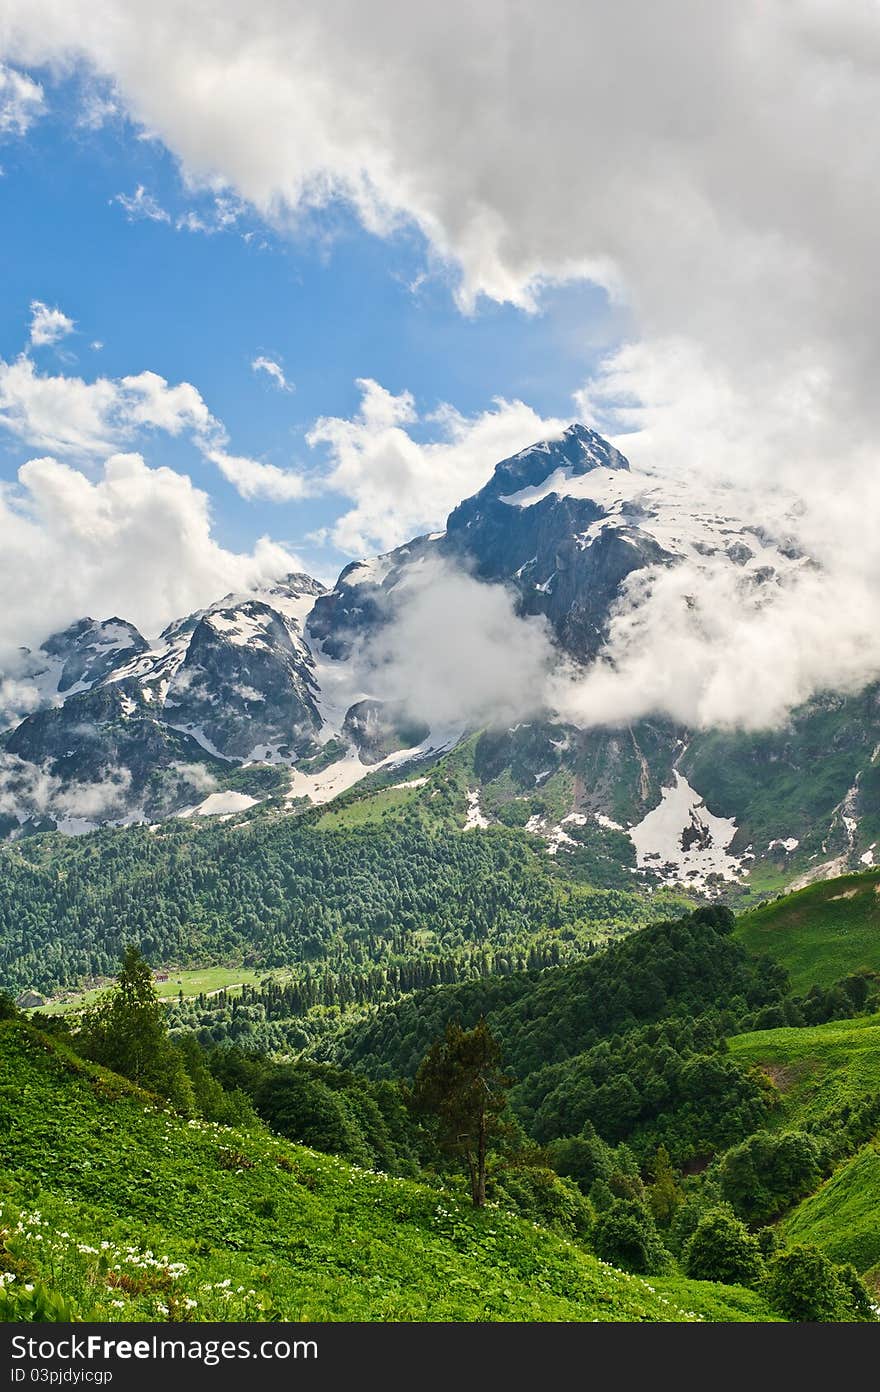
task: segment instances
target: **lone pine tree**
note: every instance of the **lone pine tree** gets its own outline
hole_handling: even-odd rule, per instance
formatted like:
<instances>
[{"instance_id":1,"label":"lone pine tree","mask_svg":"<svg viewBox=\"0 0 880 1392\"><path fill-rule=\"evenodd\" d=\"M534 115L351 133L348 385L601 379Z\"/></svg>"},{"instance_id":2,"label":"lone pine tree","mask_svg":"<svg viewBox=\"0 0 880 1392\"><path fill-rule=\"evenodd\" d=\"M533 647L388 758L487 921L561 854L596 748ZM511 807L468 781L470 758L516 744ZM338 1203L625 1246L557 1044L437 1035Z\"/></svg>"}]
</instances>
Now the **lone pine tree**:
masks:
<instances>
[{"instance_id":1,"label":"lone pine tree","mask_svg":"<svg viewBox=\"0 0 880 1392\"><path fill-rule=\"evenodd\" d=\"M414 1108L435 1118L438 1145L445 1153L463 1159L469 1180L473 1206L478 1207L485 1205L487 1160L492 1140L507 1129L502 1119L506 1104L506 1088L509 1082L501 1069L501 1052L499 1044L482 1017L472 1030L466 1031L458 1023L450 1023L443 1038L435 1042L419 1067L412 1096Z\"/></svg>"}]
</instances>

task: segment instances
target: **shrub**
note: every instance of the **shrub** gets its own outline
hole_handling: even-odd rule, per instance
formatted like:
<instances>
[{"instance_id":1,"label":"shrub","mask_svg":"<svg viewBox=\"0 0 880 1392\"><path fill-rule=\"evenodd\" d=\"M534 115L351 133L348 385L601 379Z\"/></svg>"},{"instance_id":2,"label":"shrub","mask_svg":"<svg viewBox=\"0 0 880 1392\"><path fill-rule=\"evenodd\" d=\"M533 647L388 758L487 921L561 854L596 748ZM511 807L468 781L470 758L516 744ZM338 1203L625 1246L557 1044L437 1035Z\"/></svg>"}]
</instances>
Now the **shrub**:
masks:
<instances>
[{"instance_id":1,"label":"shrub","mask_svg":"<svg viewBox=\"0 0 880 1392\"><path fill-rule=\"evenodd\" d=\"M236 1171L254 1168L254 1162L249 1156L233 1147L220 1147L217 1152L217 1164L220 1169Z\"/></svg>"},{"instance_id":2,"label":"shrub","mask_svg":"<svg viewBox=\"0 0 880 1392\"><path fill-rule=\"evenodd\" d=\"M749 1233L742 1222L727 1207L718 1207L710 1210L703 1215L687 1244L684 1254L684 1267L686 1275L694 1279L752 1286L756 1285L764 1275L764 1265L757 1239Z\"/></svg>"},{"instance_id":3,"label":"shrub","mask_svg":"<svg viewBox=\"0 0 880 1392\"><path fill-rule=\"evenodd\" d=\"M551 1143L549 1153L554 1168L559 1174L573 1179L585 1194L589 1193L591 1187L598 1178L607 1181L614 1168L614 1153L611 1147L597 1136L589 1125L579 1136L561 1138Z\"/></svg>"},{"instance_id":4,"label":"shrub","mask_svg":"<svg viewBox=\"0 0 880 1392\"><path fill-rule=\"evenodd\" d=\"M793 1131L779 1134L758 1132L726 1153L720 1164L719 1176L722 1195L744 1220L761 1222L773 1217L801 1197L815 1189L821 1176L820 1149L814 1138L804 1132Z\"/></svg>"},{"instance_id":5,"label":"shrub","mask_svg":"<svg viewBox=\"0 0 880 1392\"><path fill-rule=\"evenodd\" d=\"M373 1162L373 1155L346 1095L333 1091L321 1077L295 1066L285 1066L274 1071L258 1088L256 1096L257 1111L279 1133L314 1149L343 1156L351 1162L369 1167Z\"/></svg>"},{"instance_id":6,"label":"shrub","mask_svg":"<svg viewBox=\"0 0 880 1392\"><path fill-rule=\"evenodd\" d=\"M869 1295L853 1267L837 1267L815 1247L796 1246L777 1256L772 1263L766 1286L766 1295L773 1308L788 1320L795 1322L849 1322L875 1319Z\"/></svg>"},{"instance_id":7,"label":"shrub","mask_svg":"<svg viewBox=\"0 0 880 1392\"><path fill-rule=\"evenodd\" d=\"M547 1168L525 1166L507 1170L493 1186L493 1197L508 1205L521 1215L563 1235L583 1237L588 1236L593 1226L595 1214L591 1203L571 1180L564 1178Z\"/></svg>"},{"instance_id":8,"label":"shrub","mask_svg":"<svg viewBox=\"0 0 880 1392\"><path fill-rule=\"evenodd\" d=\"M18 1017L19 1012L14 999L7 991L0 989L0 1020L14 1019Z\"/></svg>"},{"instance_id":9,"label":"shrub","mask_svg":"<svg viewBox=\"0 0 880 1392\"><path fill-rule=\"evenodd\" d=\"M643 1203L629 1199L615 1199L598 1217L593 1233L592 1246L597 1256L622 1269L636 1274L659 1273L668 1269L670 1262L669 1255L661 1242L652 1214Z\"/></svg>"}]
</instances>

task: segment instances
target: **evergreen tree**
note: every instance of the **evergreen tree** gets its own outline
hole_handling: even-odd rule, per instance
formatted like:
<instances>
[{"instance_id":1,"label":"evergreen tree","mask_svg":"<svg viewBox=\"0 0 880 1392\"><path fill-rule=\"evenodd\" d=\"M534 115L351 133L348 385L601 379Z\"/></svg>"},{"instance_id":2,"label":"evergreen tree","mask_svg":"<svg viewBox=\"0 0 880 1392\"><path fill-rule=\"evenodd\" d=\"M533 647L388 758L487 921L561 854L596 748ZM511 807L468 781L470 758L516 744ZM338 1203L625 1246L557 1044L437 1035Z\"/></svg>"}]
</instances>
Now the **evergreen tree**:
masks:
<instances>
[{"instance_id":1,"label":"evergreen tree","mask_svg":"<svg viewBox=\"0 0 880 1392\"><path fill-rule=\"evenodd\" d=\"M653 1181L648 1190L648 1203L656 1222L664 1229L669 1226L684 1198L682 1191L678 1186L668 1151L664 1145L660 1145L657 1150L653 1165Z\"/></svg>"},{"instance_id":2,"label":"evergreen tree","mask_svg":"<svg viewBox=\"0 0 880 1392\"><path fill-rule=\"evenodd\" d=\"M508 1130L502 1118L506 1103L506 1088L509 1081L502 1072L500 1046L482 1017L472 1030L465 1031L456 1023L449 1023L443 1039L435 1042L418 1069L412 1099L414 1110L434 1116L436 1123L438 1144L443 1151L464 1161L469 1180L473 1206L478 1207L485 1205L487 1158L492 1141Z\"/></svg>"}]
</instances>

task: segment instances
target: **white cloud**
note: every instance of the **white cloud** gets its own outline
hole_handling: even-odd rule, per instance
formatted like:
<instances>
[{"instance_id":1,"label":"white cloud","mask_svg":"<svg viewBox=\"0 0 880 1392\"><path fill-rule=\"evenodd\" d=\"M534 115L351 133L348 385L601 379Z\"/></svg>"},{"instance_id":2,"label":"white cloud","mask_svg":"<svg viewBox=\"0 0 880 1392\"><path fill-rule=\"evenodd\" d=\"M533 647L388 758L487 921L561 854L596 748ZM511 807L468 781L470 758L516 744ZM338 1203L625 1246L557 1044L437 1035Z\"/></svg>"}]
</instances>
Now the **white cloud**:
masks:
<instances>
[{"instance_id":1,"label":"white cloud","mask_svg":"<svg viewBox=\"0 0 880 1392\"><path fill-rule=\"evenodd\" d=\"M154 635L173 618L209 603L225 592L246 590L301 567L296 558L267 538L260 539L250 554L233 553L221 547L213 537L209 499L184 476L166 467L149 468L138 454L116 454L108 458L95 482L73 467L50 457L31 459L19 471L19 490L6 486L0 493L0 593L16 598L0 612L0 655L4 658L22 645L33 646L85 613L101 618L117 613L133 621L145 634Z\"/></svg>"},{"instance_id":2,"label":"white cloud","mask_svg":"<svg viewBox=\"0 0 880 1392\"><path fill-rule=\"evenodd\" d=\"M9 363L0 358L0 426L32 448L78 460L104 457L137 441L147 432L162 431L173 437L188 435L206 460L212 462L245 499L265 498L277 502L289 502L314 492L314 485L299 473L228 452L226 428L211 412L199 391L188 382L173 384L150 370L116 379L100 377L90 382L78 377L40 373L26 353Z\"/></svg>"},{"instance_id":3,"label":"white cloud","mask_svg":"<svg viewBox=\"0 0 880 1392\"><path fill-rule=\"evenodd\" d=\"M546 687L546 703L577 724L618 726L651 714L663 714L691 729L711 727L761 729L781 725L793 709L821 690L856 691L880 674L880 634L873 619L873 598L862 576L828 575L807 566L789 585L755 588L731 565L711 562L697 566L687 562L673 568L653 567L631 577L612 622L609 643L600 660L587 672L558 670Z\"/></svg>"},{"instance_id":4,"label":"white cloud","mask_svg":"<svg viewBox=\"0 0 880 1392\"><path fill-rule=\"evenodd\" d=\"M39 707L41 698L38 686L28 677L17 674L0 676L0 731L19 722L23 717Z\"/></svg>"},{"instance_id":5,"label":"white cloud","mask_svg":"<svg viewBox=\"0 0 880 1392\"><path fill-rule=\"evenodd\" d=\"M252 360L251 367L254 372L262 372L269 376L282 391L289 392L294 390L294 385L288 382L282 367L278 362L261 354Z\"/></svg>"},{"instance_id":6,"label":"white cloud","mask_svg":"<svg viewBox=\"0 0 880 1392\"><path fill-rule=\"evenodd\" d=\"M177 773L181 781L190 786L197 792L204 795L216 790L218 785L217 778L204 764L191 764L175 761L170 764L170 768Z\"/></svg>"},{"instance_id":7,"label":"white cloud","mask_svg":"<svg viewBox=\"0 0 880 1392\"><path fill-rule=\"evenodd\" d=\"M332 467L320 485L353 500L356 505L335 522L330 535L340 548L356 556L389 549L409 539L413 534L443 527L451 508L486 482L495 463L538 439L559 434L568 422L543 418L522 402L497 400L493 409L468 418L446 404L429 417L420 418L412 395L408 391L396 396L371 379L359 381L362 396L359 408L353 419L321 418L306 437L310 446L326 445ZM413 438L410 428L427 424L439 438L423 444Z\"/></svg>"},{"instance_id":8,"label":"white cloud","mask_svg":"<svg viewBox=\"0 0 880 1392\"><path fill-rule=\"evenodd\" d=\"M243 456L231 455L221 449L208 449L206 455L220 470L223 475L245 499L263 498L275 502L288 502L308 496L310 489L308 482L299 474Z\"/></svg>"},{"instance_id":9,"label":"white cloud","mask_svg":"<svg viewBox=\"0 0 880 1392\"><path fill-rule=\"evenodd\" d=\"M25 135L35 119L44 113L45 107L43 88L26 74L0 63L0 136L8 134Z\"/></svg>"},{"instance_id":10,"label":"white cloud","mask_svg":"<svg viewBox=\"0 0 880 1392\"><path fill-rule=\"evenodd\" d=\"M394 621L381 629L362 654L366 664L365 684L381 699L400 704L433 726L506 724L539 711L545 700L547 682L554 658L549 629L543 619L517 619L512 594L502 586L482 584L461 569L436 559L411 570L394 590L389 602Z\"/></svg>"},{"instance_id":11,"label":"white cloud","mask_svg":"<svg viewBox=\"0 0 880 1392\"><path fill-rule=\"evenodd\" d=\"M107 123L120 115L120 106L114 94L103 89L95 84L89 84L82 96L80 108L77 114L76 123L81 128L89 130L99 130Z\"/></svg>"},{"instance_id":12,"label":"white cloud","mask_svg":"<svg viewBox=\"0 0 880 1392\"><path fill-rule=\"evenodd\" d=\"M122 427L117 419L119 392L117 384L103 377L89 383L80 378L39 373L29 357L22 355L11 362L0 360L0 425L32 447L56 453L83 455L109 453L117 446Z\"/></svg>"},{"instance_id":13,"label":"white cloud","mask_svg":"<svg viewBox=\"0 0 880 1392\"><path fill-rule=\"evenodd\" d=\"M154 196L143 185L137 184L134 194L128 195L121 193L116 195L109 201L117 203L123 208L129 221L144 220L165 223L170 223L171 219L169 214L158 202Z\"/></svg>"},{"instance_id":14,"label":"white cloud","mask_svg":"<svg viewBox=\"0 0 880 1392\"><path fill-rule=\"evenodd\" d=\"M120 818L130 811L125 800L131 783L131 772L124 768L105 767L97 779L65 785L60 777L52 774L47 766L33 764L7 753L0 753L0 813L20 818L50 816L66 824L69 831L88 830L90 825L114 817Z\"/></svg>"},{"instance_id":15,"label":"white cloud","mask_svg":"<svg viewBox=\"0 0 880 1392\"><path fill-rule=\"evenodd\" d=\"M75 322L56 307L51 308L39 300L33 300L30 305L31 313L31 322L29 339L31 344L36 347L53 345L72 332L75 327Z\"/></svg>"},{"instance_id":16,"label":"white cloud","mask_svg":"<svg viewBox=\"0 0 880 1392\"><path fill-rule=\"evenodd\" d=\"M222 425L214 419L197 389L187 382L172 385L150 370L118 380L100 377L91 382L74 376L41 374L28 356L23 354L10 363L0 359L0 425L32 447L56 454L76 456L105 455L132 440L139 430L158 429L175 436L189 430L205 441L223 435Z\"/></svg>"},{"instance_id":17,"label":"white cloud","mask_svg":"<svg viewBox=\"0 0 880 1392\"><path fill-rule=\"evenodd\" d=\"M271 0L216 5L208 22L200 6L182 9L170 0L134 7L121 0L6 0L0 45L21 62L89 60L134 118L176 153L187 181L250 203L278 225L333 197L347 197L370 229L382 235L409 218L423 230L435 255L460 267L462 303L482 294L532 305L543 284L588 274L628 301L642 338L682 335L706 349L715 371L731 375L770 372L800 356L802 392L810 399L816 374L832 381L832 397L875 425L877 351L872 292L880 202L876 69L880 20L867 0L773 0L722 6L668 0L662 25L646 22L643 0L544 8L451 0L443 19L395 0L365 6L350 0L281 8Z\"/></svg>"},{"instance_id":18,"label":"white cloud","mask_svg":"<svg viewBox=\"0 0 880 1392\"><path fill-rule=\"evenodd\" d=\"M176 436L188 429L205 438L222 432L222 426L211 414L197 389L186 381L170 387L166 380L154 372L145 371L140 374L122 377L120 387L120 412L125 426L158 428Z\"/></svg>"}]
</instances>

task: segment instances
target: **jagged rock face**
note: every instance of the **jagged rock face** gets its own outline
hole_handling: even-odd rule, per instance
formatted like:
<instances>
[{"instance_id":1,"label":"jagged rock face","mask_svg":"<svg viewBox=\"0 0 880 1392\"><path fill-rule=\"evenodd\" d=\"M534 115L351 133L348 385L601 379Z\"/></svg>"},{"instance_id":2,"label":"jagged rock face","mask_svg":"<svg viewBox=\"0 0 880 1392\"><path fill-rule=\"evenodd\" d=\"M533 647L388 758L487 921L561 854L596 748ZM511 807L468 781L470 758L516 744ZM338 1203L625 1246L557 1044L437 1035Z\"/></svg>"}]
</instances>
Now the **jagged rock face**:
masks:
<instances>
[{"instance_id":1,"label":"jagged rock face","mask_svg":"<svg viewBox=\"0 0 880 1392\"><path fill-rule=\"evenodd\" d=\"M98 684L114 670L145 650L147 642L133 625L124 620L115 617L102 622L89 618L84 618L46 641L42 650L62 664L56 689L64 697L75 689L82 690Z\"/></svg>"},{"instance_id":2,"label":"jagged rock face","mask_svg":"<svg viewBox=\"0 0 880 1392\"><path fill-rule=\"evenodd\" d=\"M50 665L33 662L36 698L49 701L4 735L0 749L0 790L16 812L2 832L30 829L81 829L100 822L163 816L198 801L230 767L252 759L279 763L313 751L321 720L315 702L314 661L301 633L301 622L324 587L309 577L295 575L259 595L229 596L204 611L171 624L152 648L131 625L115 619L100 625L88 619L49 639L41 651ZM62 685L54 693L56 672Z\"/></svg>"},{"instance_id":3,"label":"jagged rock face","mask_svg":"<svg viewBox=\"0 0 880 1392\"><path fill-rule=\"evenodd\" d=\"M320 644L324 654L332 659L343 660L351 656L360 640L374 632L391 618L389 597L410 566L428 557L442 555L442 535L420 537L382 556L351 564L342 571L333 590L318 597L308 619L308 631L311 638Z\"/></svg>"},{"instance_id":4,"label":"jagged rock face","mask_svg":"<svg viewBox=\"0 0 880 1392\"><path fill-rule=\"evenodd\" d=\"M559 440L535 446L498 465L489 484L449 515L446 548L469 562L478 578L514 585L519 594L520 613L547 617L563 647L582 661L594 656L606 636L609 611L623 581L634 570L669 559L668 553L650 536L639 531L637 525L589 534L606 515L604 506L588 496L574 497L563 492L566 485L595 471L629 471L626 457L592 431L575 424Z\"/></svg>"},{"instance_id":5,"label":"jagged rock face","mask_svg":"<svg viewBox=\"0 0 880 1392\"><path fill-rule=\"evenodd\" d=\"M18 814L6 831L29 825L33 829L82 830L104 822L165 815L192 798L193 782L210 776L209 762L195 740L160 723L135 681L110 682L68 698L63 705L37 711L5 737L0 755L0 783L17 798Z\"/></svg>"},{"instance_id":6,"label":"jagged rock face","mask_svg":"<svg viewBox=\"0 0 880 1392\"><path fill-rule=\"evenodd\" d=\"M363 763L369 765L377 763L398 750L413 749L427 739L430 731L428 726L407 716L402 709L377 700L366 699L351 706L346 714L342 732L355 746Z\"/></svg>"},{"instance_id":7,"label":"jagged rock face","mask_svg":"<svg viewBox=\"0 0 880 1392\"><path fill-rule=\"evenodd\" d=\"M233 606L212 608L194 624L184 658L169 679L164 698L165 721L192 732L206 746L231 759L260 758L270 749L285 757L311 747L321 723L314 699L316 687L312 658L294 622L261 601L251 600Z\"/></svg>"}]
</instances>

